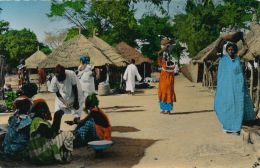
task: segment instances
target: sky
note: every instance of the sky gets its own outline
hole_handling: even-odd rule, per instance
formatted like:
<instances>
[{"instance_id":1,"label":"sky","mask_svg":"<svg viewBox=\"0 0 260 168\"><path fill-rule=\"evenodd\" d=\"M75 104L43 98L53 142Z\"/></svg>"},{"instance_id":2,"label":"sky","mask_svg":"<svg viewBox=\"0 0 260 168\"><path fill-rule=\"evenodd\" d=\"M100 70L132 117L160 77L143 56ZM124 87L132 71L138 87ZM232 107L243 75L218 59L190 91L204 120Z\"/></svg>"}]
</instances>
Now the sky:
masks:
<instances>
[{"instance_id":1,"label":"sky","mask_svg":"<svg viewBox=\"0 0 260 168\"><path fill-rule=\"evenodd\" d=\"M8 0L0 0L0 8L2 8L0 15L0 20L9 21L11 29L20 30L24 28L29 29L35 33L37 37L39 42L44 42L45 34L44 32L52 32L57 33L74 26L69 24L68 22L63 20L59 21L50 21L52 20L45 15L50 12L51 1L49 0L19 0L12 1ZM185 0L172 0L169 6L170 12L174 14L182 12L185 4ZM136 18L140 18L145 10L145 9L149 7L149 3L139 3L137 6ZM165 1L165 7L167 7L166 4L167 4Z\"/></svg>"}]
</instances>

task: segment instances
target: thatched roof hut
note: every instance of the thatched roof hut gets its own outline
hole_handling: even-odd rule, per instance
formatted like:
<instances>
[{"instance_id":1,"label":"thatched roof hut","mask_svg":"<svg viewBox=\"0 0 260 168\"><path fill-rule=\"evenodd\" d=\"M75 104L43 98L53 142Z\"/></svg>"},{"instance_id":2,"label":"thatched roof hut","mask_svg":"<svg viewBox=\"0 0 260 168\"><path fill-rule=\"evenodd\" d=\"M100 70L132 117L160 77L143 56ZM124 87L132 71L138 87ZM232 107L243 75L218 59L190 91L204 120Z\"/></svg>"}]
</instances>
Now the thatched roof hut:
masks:
<instances>
[{"instance_id":1,"label":"thatched roof hut","mask_svg":"<svg viewBox=\"0 0 260 168\"><path fill-rule=\"evenodd\" d=\"M104 51L101 50L101 48L96 46L98 43L97 41L95 45L92 41L91 41L81 34L80 34L69 40L59 47L54 50L48 57L39 64L40 67L45 68L52 68L56 66L58 64L60 64L67 68L77 67L79 64L79 60L81 56L87 55L89 56L91 60L91 64L95 66L102 66L108 64L114 64L119 66L124 65L127 63L121 62L119 62L125 59L121 59L120 56L110 52L110 54L106 55ZM117 60L121 60L120 61L115 61ZM117 57L117 59L113 58Z\"/></svg>"},{"instance_id":2,"label":"thatched roof hut","mask_svg":"<svg viewBox=\"0 0 260 168\"><path fill-rule=\"evenodd\" d=\"M124 42L121 42L115 46L115 49L125 58L126 58L130 63L133 58L135 60L135 65L140 65L145 62L150 63L152 63L152 60L151 60L147 57L142 54L135 49L128 45Z\"/></svg>"},{"instance_id":3,"label":"thatched roof hut","mask_svg":"<svg viewBox=\"0 0 260 168\"><path fill-rule=\"evenodd\" d=\"M28 70L29 69L36 69L39 65L39 63L43 61L47 56L42 52L39 50L35 52L35 53L25 60L25 64Z\"/></svg>"},{"instance_id":4,"label":"thatched roof hut","mask_svg":"<svg viewBox=\"0 0 260 168\"><path fill-rule=\"evenodd\" d=\"M116 49L112 47L107 43L101 39L96 36L93 36L93 38L89 39L95 46L96 47L101 51L103 52L103 54L107 56L111 62L113 62L115 65L120 66L126 66L127 62L128 63L127 59L126 59L119 54Z\"/></svg>"},{"instance_id":5,"label":"thatched roof hut","mask_svg":"<svg viewBox=\"0 0 260 168\"><path fill-rule=\"evenodd\" d=\"M242 61L244 61L246 62L255 60L255 58L260 57L260 28L260 24L253 24L251 28L251 30L245 37L248 46L248 50L244 56L243 55Z\"/></svg>"},{"instance_id":6,"label":"thatched roof hut","mask_svg":"<svg viewBox=\"0 0 260 168\"><path fill-rule=\"evenodd\" d=\"M118 52L119 53L126 59L127 59L130 63L133 58L135 60L135 64L137 67L140 74L143 79L147 77L151 77L151 64L154 62L147 57L142 54L135 49L124 42L121 42L115 46L115 48Z\"/></svg>"}]
</instances>

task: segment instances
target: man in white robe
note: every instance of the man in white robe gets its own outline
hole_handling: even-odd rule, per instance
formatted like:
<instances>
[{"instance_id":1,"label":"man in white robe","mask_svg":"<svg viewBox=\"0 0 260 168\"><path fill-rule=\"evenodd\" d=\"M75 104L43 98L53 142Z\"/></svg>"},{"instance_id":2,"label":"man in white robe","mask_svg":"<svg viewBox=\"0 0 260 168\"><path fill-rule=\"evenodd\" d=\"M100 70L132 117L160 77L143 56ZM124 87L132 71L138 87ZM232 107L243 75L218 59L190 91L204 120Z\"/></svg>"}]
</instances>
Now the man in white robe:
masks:
<instances>
[{"instance_id":1,"label":"man in white robe","mask_svg":"<svg viewBox=\"0 0 260 168\"><path fill-rule=\"evenodd\" d=\"M84 102L86 98L86 97L94 93L95 93L94 72L93 74L94 66L93 66L90 64L90 60L89 56L84 56L80 58L81 65L78 68L78 72L77 77L78 77L81 84L82 89L84 98Z\"/></svg>"},{"instance_id":2,"label":"man in white robe","mask_svg":"<svg viewBox=\"0 0 260 168\"><path fill-rule=\"evenodd\" d=\"M53 92L56 93L55 106L55 111L62 109L65 113L66 114L73 114L74 116L74 120L79 120L81 115L83 103L84 102L83 97L81 86L79 80L76 75L74 71L69 70L65 70L64 66L58 65L55 69L55 75L52 79L51 83L52 89Z\"/></svg>"},{"instance_id":3,"label":"man in white robe","mask_svg":"<svg viewBox=\"0 0 260 168\"><path fill-rule=\"evenodd\" d=\"M129 91L129 94L132 95L133 95L135 88L135 76L137 76L137 80L140 81L141 81L142 78L139 73L137 67L133 64L135 64L135 60L133 59L132 58L131 64L127 66L127 68L124 74L123 79L126 80L126 91Z\"/></svg>"}]
</instances>

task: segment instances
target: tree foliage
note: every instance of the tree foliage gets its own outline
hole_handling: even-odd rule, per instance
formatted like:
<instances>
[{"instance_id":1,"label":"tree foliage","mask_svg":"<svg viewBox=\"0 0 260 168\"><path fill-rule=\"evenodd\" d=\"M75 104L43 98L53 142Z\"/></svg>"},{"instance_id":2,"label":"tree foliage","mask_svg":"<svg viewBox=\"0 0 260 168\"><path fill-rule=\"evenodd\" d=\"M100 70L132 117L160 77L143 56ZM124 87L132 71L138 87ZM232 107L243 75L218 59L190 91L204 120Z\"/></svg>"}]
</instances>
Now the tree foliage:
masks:
<instances>
[{"instance_id":1,"label":"tree foliage","mask_svg":"<svg viewBox=\"0 0 260 168\"><path fill-rule=\"evenodd\" d=\"M0 20L0 34L4 34L5 33L9 30L10 26L9 22L2 20Z\"/></svg>"},{"instance_id":2,"label":"tree foliage","mask_svg":"<svg viewBox=\"0 0 260 168\"><path fill-rule=\"evenodd\" d=\"M192 0L188 0L186 7L186 14L183 14L175 16L174 21L176 23L174 27L175 31L175 35L180 41L184 42L188 45L188 49L191 57L195 56L196 54L219 37L220 32L223 27L235 26L236 24L240 28L248 28L245 23L245 21L250 21L252 17L252 14L248 14L244 11L255 5L255 1L251 0L247 1L248 0L225 0L226 4L222 5L214 6L213 1L211 0L202 0L202 3L197 4Z\"/></svg>"},{"instance_id":3,"label":"tree foliage","mask_svg":"<svg viewBox=\"0 0 260 168\"><path fill-rule=\"evenodd\" d=\"M166 16L164 17L160 17L154 14L152 15L146 15L142 17L139 21L138 31L141 35L137 38L145 42L142 46L141 50L143 55L144 55L153 60L156 61L157 57L157 53L161 48L160 42L161 40L158 36L158 35L162 35L166 37L170 37L172 38L174 37L172 24L169 21L170 17Z\"/></svg>"},{"instance_id":4,"label":"tree foliage","mask_svg":"<svg viewBox=\"0 0 260 168\"><path fill-rule=\"evenodd\" d=\"M63 32L57 34L52 32L45 32L45 39L44 39L47 45L52 49L54 49L58 47L63 43L67 36L67 31L63 31Z\"/></svg>"},{"instance_id":5,"label":"tree foliage","mask_svg":"<svg viewBox=\"0 0 260 168\"><path fill-rule=\"evenodd\" d=\"M11 30L4 34L0 35L0 49L1 53L6 56L6 62L12 66L12 67L16 67L20 59L25 59L32 55L36 50L38 45L37 37L34 33L27 29L23 29L21 30Z\"/></svg>"}]
</instances>

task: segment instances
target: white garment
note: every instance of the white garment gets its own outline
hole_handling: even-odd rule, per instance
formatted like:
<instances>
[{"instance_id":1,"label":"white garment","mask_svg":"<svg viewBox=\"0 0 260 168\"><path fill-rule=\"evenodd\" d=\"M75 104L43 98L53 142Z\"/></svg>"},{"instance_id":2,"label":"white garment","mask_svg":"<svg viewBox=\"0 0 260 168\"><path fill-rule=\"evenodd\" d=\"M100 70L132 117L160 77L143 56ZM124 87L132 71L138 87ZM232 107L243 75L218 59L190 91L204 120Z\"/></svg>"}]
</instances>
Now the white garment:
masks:
<instances>
[{"instance_id":1,"label":"white garment","mask_svg":"<svg viewBox=\"0 0 260 168\"><path fill-rule=\"evenodd\" d=\"M92 70L94 69L94 67L88 64L85 68L85 69L81 71L79 70L81 66L80 65L78 69L79 73L78 76L80 81L84 97L84 101L87 96L92 94L95 93L95 87L94 78Z\"/></svg>"},{"instance_id":2,"label":"white garment","mask_svg":"<svg viewBox=\"0 0 260 168\"><path fill-rule=\"evenodd\" d=\"M59 92L64 100L69 104L72 109L70 110L67 109L63 102L60 101L56 95L55 104L55 111L59 110L60 109L64 110L65 114L72 114L76 117L80 117L81 116L82 108L84 100L83 99L83 95L80 82L76 75L74 71L69 70L65 70L66 79L64 81L60 82L57 80L56 76L53 77L51 82L52 90L55 93L59 91ZM76 110L73 108L74 100L74 94L72 89L72 85L76 85L77 86L78 94L79 108L80 109Z\"/></svg>"},{"instance_id":3,"label":"white garment","mask_svg":"<svg viewBox=\"0 0 260 168\"><path fill-rule=\"evenodd\" d=\"M141 77L136 66L133 64L129 64L131 65L128 65L123 77L124 80L126 80L126 90L129 91L134 92L135 88L135 76L137 76L137 80L140 81L141 81L142 78Z\"/></svg>"}]
</instances>

